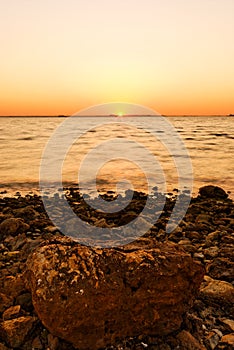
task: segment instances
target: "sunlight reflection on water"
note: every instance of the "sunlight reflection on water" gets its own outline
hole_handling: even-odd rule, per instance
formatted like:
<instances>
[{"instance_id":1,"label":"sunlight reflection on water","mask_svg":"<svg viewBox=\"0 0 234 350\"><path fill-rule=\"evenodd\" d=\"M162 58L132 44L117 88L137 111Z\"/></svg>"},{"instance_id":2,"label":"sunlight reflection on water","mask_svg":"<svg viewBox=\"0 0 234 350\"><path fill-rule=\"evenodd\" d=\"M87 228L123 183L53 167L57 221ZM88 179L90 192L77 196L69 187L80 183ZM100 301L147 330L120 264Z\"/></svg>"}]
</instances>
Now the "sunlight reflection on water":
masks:
<instances>
[{"instance_id":1,"label":"sunlight reflection on water","mask_svg":"<svg viewBox=\"0 0 234 350\"><path fill-rule=\"evenodd\" d=\"M189 152L192 161L194 172L194 194L200 186L210 183L222 187L227 191L232 191L232 198L234 194L234 181L233 177L234 169L233 157L234 151L234 118L228 117L185 117L180 116L167 118L179 132ZM37 188L41 156L47 141L55 129L63 119L51 117L41 118L7 117L9 118L0 118L1 134L0 142L1 150L1 158L0 162L1 172L1 181L0 185L2 189L22 190L27 191ZM177 173L170 155L162 144L153 140L152 135L147 133L143 130L139 130L137 134L129 134L129 129L116 126L111 129L100 128L100 130L88 132L76 143L72 146L64 162L63 177L64 182L77 182L77 175L79 164L86 152L98 142L105 139L107 135L113 137L129 139L129 147L131 147L131 139L136 139L155 154L165 173L167 182L167 190L172 191L177 185ZM134 184L136 190L146 190L145 179L141 170L129 162L119 159L107 163L98 174L98 184L100 191L115 190L116 180L128 177ZM150 132L151 128L150 117L147 117ZM91 180L89 172L87 172L87 181ZM134 144L136 155L138 151L136 144ZM167 140L170 144L170 135L167 135ZM89 124L92 125L92 119Z\"/></svg>"}]
</instances>

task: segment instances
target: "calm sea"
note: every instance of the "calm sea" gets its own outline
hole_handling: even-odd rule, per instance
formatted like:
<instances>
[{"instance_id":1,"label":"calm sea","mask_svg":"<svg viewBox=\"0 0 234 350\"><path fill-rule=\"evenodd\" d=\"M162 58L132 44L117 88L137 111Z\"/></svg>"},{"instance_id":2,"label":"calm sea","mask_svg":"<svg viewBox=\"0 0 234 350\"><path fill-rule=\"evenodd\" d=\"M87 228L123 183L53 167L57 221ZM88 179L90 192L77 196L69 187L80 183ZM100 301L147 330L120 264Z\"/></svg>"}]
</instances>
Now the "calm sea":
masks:
<instances>
[{"instance_id":1,"label":"calm sea","mask_svg":"<svg viewBox=\"0 0 234 350\"><path fill-rule=\"evenodd\" d=\"M61 158L61 153L66 153L62 171L63 184L78 182L78 170L81 162L91 151L91 160L84 171L87 181L87 190L90 183L96 177L99 191L116 190L116 182L126 179L132 183L136 190L146 190L146 179L140 167L146 160L140 148L141 146L155 155L164 175L166 184L166 191L169 192L178 187L178 174L173 157L165 146L160 141L155 139L153 134L166 132L157 128L151 119L156 117L141 117L148 126L148 131L142 129L134 130L126 125L121 121L107 126L103 126L112 117L98 117L101 126L93 130L86 132L87 125L91 128L95 117L86 117L84 121L77 119L77 127L85 133L67 150L63 150L63 142L57 144L57 149L53 151ZM197 194L198 188L207 184L211 184L223 187L227 191L231 191L230 197L234 198L234 118L225 116L175 116L166 118L172 124L186 146L193 166L193 193ZM53 133L60 124L64 122L66 118L52 117L0 117L0 145L1 149L0 168L0 192L7 190L9 195L19 191L23 193L31 191L38 192L39 172L43 151ZM100 164L98 162L103 156L102 152L108 153L106 147L99 147L97 152L92 154L92 150L98 145L112 138L119 139L119 143L114 151L110 149L110 160L99 169L95 170ZM128 159L127 149L131 149L134 154L135 164ZM162 180L159 175L158 182L156 173L155 184L160 188ZM173 142L170 135L165 135L167 142ZM49 180L56 182L58 178L54 177ZM51 161L56 163L56 159L52 157ZM185 167L183 177L187 176ZM119 146L122 140L122 147ZM118 146L120 151L118 155Z\"/></svg>"}]
</instances>

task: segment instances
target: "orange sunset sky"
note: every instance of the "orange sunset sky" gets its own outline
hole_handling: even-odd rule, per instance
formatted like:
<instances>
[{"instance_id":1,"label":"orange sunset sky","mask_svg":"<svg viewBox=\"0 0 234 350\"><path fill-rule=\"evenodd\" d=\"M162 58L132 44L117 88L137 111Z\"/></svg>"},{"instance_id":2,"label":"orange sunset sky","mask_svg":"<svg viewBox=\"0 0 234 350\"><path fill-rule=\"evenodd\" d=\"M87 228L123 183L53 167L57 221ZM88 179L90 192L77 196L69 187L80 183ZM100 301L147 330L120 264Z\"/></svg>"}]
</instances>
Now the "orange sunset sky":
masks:
<instances>
[{"instance_id":1,"label":"orange sunset sky","mask_svg":"<svg viewBox=\"0 0 234 350\"><path fill-rule=\"evenodd\" d=\"M72 114L91 105L116 101L142 104L152 108L163 114L225 114L234 113L234 0L84 0L0 0L0 42L1 48L0 81L0 115L45 115Z\"/></svg>"}]
</instances>

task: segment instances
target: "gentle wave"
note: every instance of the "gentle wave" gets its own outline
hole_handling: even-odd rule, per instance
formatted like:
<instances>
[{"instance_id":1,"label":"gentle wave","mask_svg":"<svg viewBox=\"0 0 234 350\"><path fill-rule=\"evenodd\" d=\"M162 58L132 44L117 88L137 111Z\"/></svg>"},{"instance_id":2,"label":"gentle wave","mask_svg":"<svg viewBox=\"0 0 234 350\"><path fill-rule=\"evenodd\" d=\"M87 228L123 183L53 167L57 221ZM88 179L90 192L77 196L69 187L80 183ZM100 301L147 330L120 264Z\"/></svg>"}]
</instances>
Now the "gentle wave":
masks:
<instances>
[{"instance_id":1,"label":"gentle wave","mask_svg":"<svg viewBox=\"0 0 234 350\"><path fill-rule=\"evenodd\" d=\"M188 149L192 161L194 172L194 192L205 183L221 184L226 190L231 190L234 194L234 181L233 177L234 171L233 155L234 151L234 118L226 117L183 117L178 116L168 118L169 122L173 124ZM29 118L16 118L1 117L0 122L1 139L0 137L1 156L0 160L1 176L0 188L8 187L17 185L21 188L36 188L39 180L39 171L41 158L45 147L51 135L64 118L47 117ZM98 130L89 130L82 138L82 142L72 147L64 164L64 182L77 182L77 170L78 164L95 142L100 142L111 136L119 139L134 138L135 134L129 131L128 127L120 129L118 125L114 125L113 130L102 128ZM178 181L176 169L168 152L149 132L153 131L159 138L163 137L170 143L170 135L166 135L164 130L151 130L150 116L146 118L149 123L149 130L140 129L136 139L156 155L158 161L163 167L169 189L177 187ZM102 172L99 180L104 184L108 184L107 189L115 188L115 176L129 176L138 189L145 186L142 181L142 175L127 164L119 161L117 168L106 167ZM90 168L86 176L88 182L92 172ZM138 148L135 144L134 148L137 155ZM108 119L104 118L100 123ZM92 126L92 119L89 124Z\"/></svg>"}]
</instances>

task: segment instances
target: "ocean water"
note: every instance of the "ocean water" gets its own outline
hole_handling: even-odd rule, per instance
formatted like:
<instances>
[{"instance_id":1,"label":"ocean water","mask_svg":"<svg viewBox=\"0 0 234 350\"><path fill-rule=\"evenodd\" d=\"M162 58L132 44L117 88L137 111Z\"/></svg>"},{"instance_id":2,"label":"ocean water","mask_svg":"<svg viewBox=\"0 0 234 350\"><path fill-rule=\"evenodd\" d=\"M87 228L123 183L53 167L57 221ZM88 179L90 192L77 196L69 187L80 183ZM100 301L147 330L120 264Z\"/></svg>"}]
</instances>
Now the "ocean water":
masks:
<instances>
[{"instance_id":1,"label":"ocean water","mask_svg":"<svg viewBox=\"0 0 234 350\"><path fill-rule=\"evenodd\" d=\"M62 180L64 185L78 182L79 170L83 160L89 159L83 170L83 192L93 192L93 183L97 184L98 191L103 192L117 189L117 183L122 182L121 190L126 189L131 185L133 189L147 191L147 180L149 176L154 183L161 191L170 192L175 189L186 190L186 184L191 174L187 171L186 160L181 171L182 183L178 179L177 157L183 157L183 155L171 153L167 146L173 148L174 142L173 135L157 126L154 116L137 116L142 122L143 127L135 129L128 125L128 117L118 118L112 123L114 117L93 117L77 118L76 130L82 135L67 147L62 136L57 137L56 145L50 152L49 157L54 170L52 174L48 175L48 183L57 184L60 179L59 175L62 171ZM234 118L226 116L175 116L166 118L167 122L171 125L180 137L186 147L193 169L193 195L197 194L199 187L209 184L217 185L231 192L230 196L234 199ZM39 193L40 164L45 154L43 153L48 142L58 126L63 130L61 124L70 118L48 117L0 117L0 147L1 151L0 164L0 191L12 194L18 191L26 193L30 191ZM156 162L156 168L148 155L144 151L154 155ZM70 130L71 141L76 136L74 130ZM57 170L57 162L61 164L63 160L62 170ZM100 125L92 129L96 122L97 118ZM145 165L149 170L148 174L144 174ZM154 137L161 134L161 138ZM102 163L107 159L106 164Z\"/></svg>"}]
</instances>

